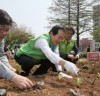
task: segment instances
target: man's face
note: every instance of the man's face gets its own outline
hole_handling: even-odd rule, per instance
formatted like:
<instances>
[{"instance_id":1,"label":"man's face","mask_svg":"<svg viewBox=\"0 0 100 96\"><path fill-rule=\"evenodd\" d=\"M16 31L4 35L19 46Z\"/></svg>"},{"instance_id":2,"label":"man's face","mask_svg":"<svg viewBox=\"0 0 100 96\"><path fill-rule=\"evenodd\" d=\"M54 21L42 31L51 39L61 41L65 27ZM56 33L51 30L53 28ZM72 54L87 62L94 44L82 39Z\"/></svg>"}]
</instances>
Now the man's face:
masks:
<instances>
[{"instance_id":1,"label":"man's face","mask_svg":"<svg viewBox=\"0 0 100 96\"><path fill-rule=\"evenodd\" d=\"M63 30L58 30L58 34L54 35L53 35L52 31L50 34L51 36L51 40L53 45L58 45L62 40L63 39L64 39L65 32L64 34Z\"/></svg>"},{"instance_id":2,"label":"man's face","mask_svg":"<svg viewBox=\"0 0 100 96\"><path fill-rule=\"evenodd\" d=\"M68 40L70 40L72 38L73 34L73 32L71 31L67 31L65 35L65 39Z\"/></svg>"},{"instance_id":3,"label":"man's face","mask_svg":"<svg viewBox=\"0 0 100 96\"><path fill-rule=\"evenodd\" d=\"M4 39L7 35L10 28L10 26L8 25L0 25L0 40Z\"/></svg>"}]
</instances>

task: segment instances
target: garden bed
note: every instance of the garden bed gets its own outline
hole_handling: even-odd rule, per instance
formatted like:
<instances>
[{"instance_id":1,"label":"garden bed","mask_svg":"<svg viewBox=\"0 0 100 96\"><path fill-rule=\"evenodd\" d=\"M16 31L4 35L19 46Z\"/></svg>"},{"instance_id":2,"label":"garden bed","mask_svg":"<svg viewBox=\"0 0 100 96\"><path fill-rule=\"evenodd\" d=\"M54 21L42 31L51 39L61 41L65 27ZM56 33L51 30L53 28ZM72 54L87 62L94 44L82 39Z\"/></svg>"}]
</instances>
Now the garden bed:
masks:
<instances>
[{"instance_id":1,"label":"garden bed","mask_svg":"<svg viewBox=\"0 0 100 96\"><path fill-rule=\"evenodd\" d=\"M65 78L58 79L57 73L53 73L49 72L48 74L45 74L45 78L35 78L37 77L32 78L31 76L27 77L29 78L34 82L35 80L35 83L43 81L44 83L45 84L39 87L35 87L30 89L22 90L19 89L14 86L14 84L13 84L9 81L5 81L4 79L0 79L0 88L5 88L7 91L7 96L100 96L100 80L99 75L96 74L100 73L100 62L94 62L80 61L77 65L80 69L79 75L78 77L73 76L73 79L69 79ZM11 64L15 67L16 66L12 64L15 64L15 61L14 60L10 60ZM80 80L78 83L77 79L77 77Z\"/></svg>"}]
</instances>

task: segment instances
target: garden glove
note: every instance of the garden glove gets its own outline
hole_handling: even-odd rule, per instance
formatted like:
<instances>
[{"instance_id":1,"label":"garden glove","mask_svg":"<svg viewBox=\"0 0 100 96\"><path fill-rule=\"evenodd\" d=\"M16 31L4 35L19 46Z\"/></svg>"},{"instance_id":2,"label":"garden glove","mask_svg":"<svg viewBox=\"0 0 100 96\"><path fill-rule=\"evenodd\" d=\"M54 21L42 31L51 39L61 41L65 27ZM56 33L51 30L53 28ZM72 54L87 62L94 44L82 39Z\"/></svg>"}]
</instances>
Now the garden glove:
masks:
<instances>
[{"instance_id":1,"label":"garden glove","mask_svg":"<svg viewBox=\"0 0 100 96\"><path fill-rule=\"evenodd\" d=\"M64 65L64 67L67 71L72 73L73 74L77 75L79 70L74 63L67 61L66 62Z\"/></svg>"}]
</instances>

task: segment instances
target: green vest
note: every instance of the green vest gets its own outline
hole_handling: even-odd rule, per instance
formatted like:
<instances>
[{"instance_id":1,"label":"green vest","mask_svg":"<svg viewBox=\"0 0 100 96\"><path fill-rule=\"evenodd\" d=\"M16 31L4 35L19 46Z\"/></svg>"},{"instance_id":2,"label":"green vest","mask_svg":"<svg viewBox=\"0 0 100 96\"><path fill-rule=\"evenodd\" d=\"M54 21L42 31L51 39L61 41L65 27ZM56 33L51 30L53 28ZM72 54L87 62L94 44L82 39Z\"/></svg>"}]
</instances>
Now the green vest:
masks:
<instances>
[{"instance_id":1,"label":"green vest","mask_svg":"<svg viewBox=\"0 0 100 96\"><path fill-rule=\"evenodd\" d=\"M50 48L51 48L52 51L55 51L56 47L57 46L52 45L50 35L48 34L44 34L38 37L39 38L32 39L31 39L17 51L16 54L18 56L22 55L26 55L32 57L36 59L46 59L45 55L44 54L41 50L41 49L36 48L35 46L35 42L40 38L42 38L46 39L48 43Z\"/></svg>"},{"instance_id":2,"label":"green vest","mask_svg":"<svg viewBox=\"0 0 100 96\"><path fill-rule=\"evenodd\" d=\"M74 46L74 42L75 42L72 38L71 40L67 42L68 41L64 40L59 44L59 51L65 53L70 53L70 52Z\"/></svg>"}]
</instances>

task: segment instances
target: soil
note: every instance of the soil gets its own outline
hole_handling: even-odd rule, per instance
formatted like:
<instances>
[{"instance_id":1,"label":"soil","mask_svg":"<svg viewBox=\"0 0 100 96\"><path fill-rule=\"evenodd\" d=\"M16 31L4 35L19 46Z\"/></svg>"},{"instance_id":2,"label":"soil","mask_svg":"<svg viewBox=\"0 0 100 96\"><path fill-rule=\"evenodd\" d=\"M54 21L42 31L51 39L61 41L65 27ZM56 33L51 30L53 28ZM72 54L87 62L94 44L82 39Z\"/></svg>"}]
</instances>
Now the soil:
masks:
<instances>
[{"instance_id":1,"label":"soil","mask_svg":"<svg viewBox=\"0 0 100 96\"><path fill-rule=\"evenodd\" d=\"M57 73L54 73L50 71L46 74L43 76L45 76L44 78L40 77L32 77L30 73L30 76L28 78L32 80L33 82L35 81L33 88L24 90L21 90L15 87L13 83L9 81L2 79L0 79L0 88L5 88L7 91L7 96L100 96L100 80L99 76L97 79L97 73L100 73L100 62L89 62L86 61L82 62L78 62L77 65L80 70L79 76L78 77L74 76L73 75L73 79L64 78L58 79ZM10 62L12 65L12 66L16 68L15 63L17 63L13 60L10 60ZM39 86L35 85L38 83L37 82L44 82L44 85ZM76 78L79 78L81 82L79 85L76 82ZM64 73L70 74L68 73L64 71ZM31 70L34 71L34 70L35 69Z\"/></svg>"}]
</instances>

